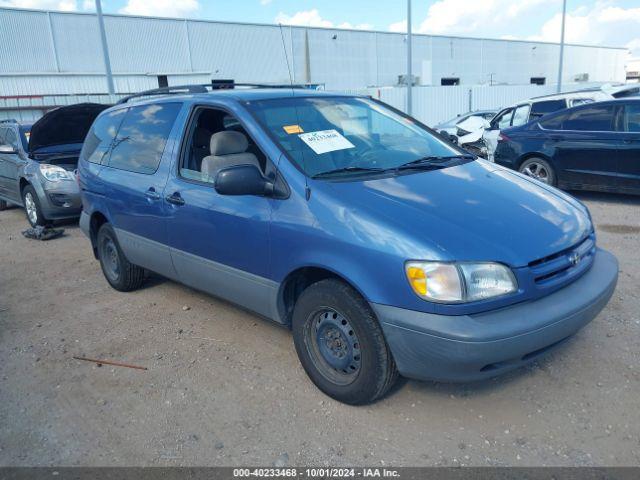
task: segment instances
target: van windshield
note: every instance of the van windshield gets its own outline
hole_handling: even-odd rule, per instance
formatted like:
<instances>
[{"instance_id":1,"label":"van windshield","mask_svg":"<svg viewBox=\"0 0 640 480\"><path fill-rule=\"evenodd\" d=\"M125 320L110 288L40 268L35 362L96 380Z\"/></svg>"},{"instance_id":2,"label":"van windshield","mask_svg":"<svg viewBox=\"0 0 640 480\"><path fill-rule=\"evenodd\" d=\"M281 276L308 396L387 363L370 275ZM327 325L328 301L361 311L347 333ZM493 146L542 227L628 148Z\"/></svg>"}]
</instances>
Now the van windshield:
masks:
<instances>
[{"instance_id":1,"label":"van windshield","mask_svg":"<svg viewBox=\"0 0 640 480\"><path fill-rule=\"evenodd\" d=\"M321 176L335 171L338 175L359 175L393 169L421 159L459 157L460 152L410 119L369 99L354 97L293 97L250 102L249 106L259 121L299 167L309 176Z\"/></svg>"}]
</instances>

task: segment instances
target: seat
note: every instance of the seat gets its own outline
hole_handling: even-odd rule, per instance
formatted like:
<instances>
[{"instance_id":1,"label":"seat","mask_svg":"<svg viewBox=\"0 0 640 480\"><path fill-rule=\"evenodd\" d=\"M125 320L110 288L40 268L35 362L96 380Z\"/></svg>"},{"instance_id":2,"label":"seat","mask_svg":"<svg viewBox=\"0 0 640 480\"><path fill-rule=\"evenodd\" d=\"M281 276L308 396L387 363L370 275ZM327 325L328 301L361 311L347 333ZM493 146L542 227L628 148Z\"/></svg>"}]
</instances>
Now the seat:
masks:
<instances>
[{"instance_id":1,"label":"seat","mask_svg":"<svg viewBox=\"0 0 640 480\"><path fill-rule=\"evenodd\" d=\"M257 158L254 154L246 152L248 145L247 137L242 133L235 131L223 131L212 134L210 141L210 151L211 155L207 156L202 160L201 171L202 174L214 179L219 170L227 167L247 164L254 165L260 169L260 165Z\"/></svg>"}]
</instances>

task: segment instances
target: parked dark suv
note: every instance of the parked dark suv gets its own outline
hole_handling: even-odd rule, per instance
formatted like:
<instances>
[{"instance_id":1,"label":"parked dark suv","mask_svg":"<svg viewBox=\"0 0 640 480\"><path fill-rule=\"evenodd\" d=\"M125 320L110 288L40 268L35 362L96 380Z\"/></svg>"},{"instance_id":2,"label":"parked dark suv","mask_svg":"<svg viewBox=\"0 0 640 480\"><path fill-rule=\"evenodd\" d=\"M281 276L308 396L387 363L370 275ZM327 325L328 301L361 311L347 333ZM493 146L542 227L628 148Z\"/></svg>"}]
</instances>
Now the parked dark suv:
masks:
<instances>
[{"instance_id":1,"label":"parked dark suv","mask_svg":"<svg viewBox=\"0 0 640 480\"><path fill-rule=\"evenodd\" d=\"M495 162L535 178L545 183L567 189L577 189L640 194L640 99L621 99L583 105L551 114L522 126L506 129L501 133L495 155Z\"/></svg>"}]
</instances>

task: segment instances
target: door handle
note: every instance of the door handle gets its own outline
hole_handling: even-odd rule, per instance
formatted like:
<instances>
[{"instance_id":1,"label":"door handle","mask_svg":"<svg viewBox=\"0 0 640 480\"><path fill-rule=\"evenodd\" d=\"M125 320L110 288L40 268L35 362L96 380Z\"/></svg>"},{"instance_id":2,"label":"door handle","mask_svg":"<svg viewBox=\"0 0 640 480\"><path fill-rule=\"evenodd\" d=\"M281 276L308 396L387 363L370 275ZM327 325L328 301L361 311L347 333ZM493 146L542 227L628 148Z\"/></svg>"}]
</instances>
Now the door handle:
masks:
<instances>
[{"instance_id":1,"label":"door handle","mask_svg":"<svg viewBox=\"0 0 640 480\"><path fill-rule=\"evenodd\" d=\"M165 196L165 200L169 203L180 206L184 205L185 203L184 199L180 196L179 192L176 192L171 195Z\"/></svg>"},{"instance_id":2,"label":"door handle","mask_svg":"<svg viewBox=\"0 0 640 480\"><path fill-rule=\"evenodd\" d=\"M161 195L155 191L156 190L152 187L145 192L145 196L150 199L153 200L159 200L161 197Z\"/></svg>"}]
</instances>

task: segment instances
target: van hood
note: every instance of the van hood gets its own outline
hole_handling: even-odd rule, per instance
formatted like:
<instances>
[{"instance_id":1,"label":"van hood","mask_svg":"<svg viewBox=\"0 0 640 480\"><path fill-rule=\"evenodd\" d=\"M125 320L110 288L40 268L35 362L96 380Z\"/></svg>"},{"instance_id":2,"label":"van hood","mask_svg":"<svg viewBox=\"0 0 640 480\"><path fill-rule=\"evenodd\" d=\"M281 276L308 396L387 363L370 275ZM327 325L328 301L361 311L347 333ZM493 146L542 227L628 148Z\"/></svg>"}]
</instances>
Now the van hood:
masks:
<instances>
[{"instance_id":1,"label":"van hood","mask_svg":"<svg viewBox=\"0 0 640 480\"><path fill-rule=\"evenodd\" d=\"M29 141L29 154L42 153L44 149L66 145L70 147L64 151L79 151L86 136L94 120L103 110L108 109L109 105L90 103L82 103L53 109L47 113L32 125Z\"/></svg>"},{"instance_id":2,"label":"van hood","mask_svg":"<svg viewBox=\"0 0 640 480\"><path fill-rule=\"evenodd\" d=\"M477 160L462 165L426 172L362 181L328 183L329 187L340 201L366 211L367 215L380 218L398 232L397 243L407 244L406 240L423 247L416 253L405 252L412 258L426 250L433 255L425 260L496 261L515 267L525 266L530 262L543 258L575 245L591 233L592 227L590 216L586 207L576 200L554 188L489 162Z\"/></svg>"}]
</instances>

